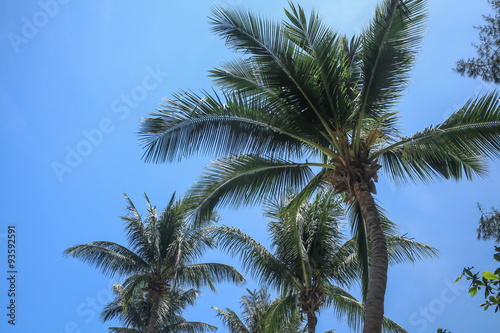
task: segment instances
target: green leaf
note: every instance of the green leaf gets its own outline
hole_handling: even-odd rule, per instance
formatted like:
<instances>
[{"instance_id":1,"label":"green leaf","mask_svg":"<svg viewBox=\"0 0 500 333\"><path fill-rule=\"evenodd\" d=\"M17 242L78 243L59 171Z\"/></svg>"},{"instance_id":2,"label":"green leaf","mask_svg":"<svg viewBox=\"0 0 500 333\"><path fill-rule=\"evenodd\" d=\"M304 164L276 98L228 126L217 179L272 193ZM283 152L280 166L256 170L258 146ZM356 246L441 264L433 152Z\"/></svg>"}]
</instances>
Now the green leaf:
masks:
<instances>
[{"instance_id":1,"label":"green leaf","mask_svg":"<svg viewBox=\"0 0 500 333\"><path fill-rule=\"evenodd\" d=\"M472 298L473 297L477 294L477 288L475 287L473 287L469 289L469 294L470 292Z\"/></svg>"},{"instance_id":2,"label":"green leaf","mask_svg":"<svg viewBox=\"0 0 500 333\"><path fill-rule=\"evenodd\" d=\"M458 283L461 279L463 275L461 275L458 277L457 278L455 281L455 283Z\"/></svg>"},{"instance_id":3,"label":"green leaf","mask_svg":"<svg viewBox=\"0 0 500 333\"><path fill-rule=\"evenodd\" d=\"M483 272L482 274L486 279L493 280L499 279L499 275L498 277L496 274L489 272Z\"/></svg>"}]
</instances>

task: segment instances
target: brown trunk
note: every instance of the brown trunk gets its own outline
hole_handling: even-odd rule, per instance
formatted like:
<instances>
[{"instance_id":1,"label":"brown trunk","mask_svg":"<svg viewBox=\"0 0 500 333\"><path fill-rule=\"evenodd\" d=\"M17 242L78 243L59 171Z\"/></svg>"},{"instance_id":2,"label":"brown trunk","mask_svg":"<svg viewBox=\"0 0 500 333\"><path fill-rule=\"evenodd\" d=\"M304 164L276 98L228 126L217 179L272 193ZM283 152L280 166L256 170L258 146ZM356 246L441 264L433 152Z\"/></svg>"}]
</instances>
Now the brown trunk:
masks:
<instances>
[{"instance_id":1,"label":"brown trunk","mask_svg":"<svg viewBox=\"0 0 500 333\"><path fill-rule=\"evenodd\" d=\"M315 313L314 312L311 312L307 313L307 327L308 333L315 333L315 329L317 324L317 317Z\"/></svg>"},{"instance_id":2,"label":"brown trunk","mask_svg":"<svg viewBox=\"0 0 500 333\"><path fill-rule=\"evenodd\" d=\"M154 333L156 324L158 311L159 307L159 297L156 295L152 297L152 307L148 325L147 332L148 333Z\"/></svg>"},{"instance_id":3,"label":"brown trunk","mask_svg":"<svg viewBox=\"0 0 500 333\"><path fill-rule=\"evenodd\" d=\"M384 300L387 282L388 259L386 239L382 227L379 214L374 199L371 194L368 184L361 182L354 182L354 195L361 209L362 215L364 219L371 244L371 264L365 309L363 333L380 333L384 314Z\"/></svg>"}]
</instances>

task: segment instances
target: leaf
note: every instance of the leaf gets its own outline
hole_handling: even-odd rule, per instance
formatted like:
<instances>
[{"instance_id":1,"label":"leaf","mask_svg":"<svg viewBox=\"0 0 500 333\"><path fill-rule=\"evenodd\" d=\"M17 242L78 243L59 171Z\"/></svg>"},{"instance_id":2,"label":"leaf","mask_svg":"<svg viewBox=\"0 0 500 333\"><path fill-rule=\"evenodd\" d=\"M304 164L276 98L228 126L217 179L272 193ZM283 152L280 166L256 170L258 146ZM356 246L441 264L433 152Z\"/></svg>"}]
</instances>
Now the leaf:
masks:
<instances>
[{"instance_id":1,"label":"leaf","mask_svg":"<svg viewBox=\"0 0 500 333\"><path fill-rule=\"evenodd\" d=\"M461 279L463 275L461 275L458 277L457 278L455 281L455 283L458 283Z\"/></svg>"},{"instance_id":2,"label":"leaf","mask_svg":"<svg viewBox=\"0 0 500 333\"><path fill-rule=\"evenodd\" d=\"M499 275L498 277L496 274L489 272L484 272L481 274L485 277L484 278L491 280L494 280L499 279Z\"/></svg>"},{"instance_id":3,"label":"leaf","mask_svg":"<svg viewBox=\"0 0 500 333\"><path fill-rule=\"evenodd\" d=\"M469 289L469 294L470 292L472 298L473 297L477 294L477 288L475 287L473 287Z\"/></svg>"}]
</instances>

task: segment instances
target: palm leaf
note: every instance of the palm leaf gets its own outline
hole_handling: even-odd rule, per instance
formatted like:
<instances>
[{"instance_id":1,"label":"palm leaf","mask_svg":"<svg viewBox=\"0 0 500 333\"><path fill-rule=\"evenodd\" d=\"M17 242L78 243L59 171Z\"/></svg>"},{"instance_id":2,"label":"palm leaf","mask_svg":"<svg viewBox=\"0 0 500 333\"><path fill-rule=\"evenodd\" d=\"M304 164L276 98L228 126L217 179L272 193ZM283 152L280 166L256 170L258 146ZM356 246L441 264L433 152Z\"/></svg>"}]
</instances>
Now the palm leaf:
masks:
<instances>
[{"instance_id":1,"label":"palm leaf","mask_svg":"<svg viewBox=\"0 0 500 333\"><path fill-rule=\"evenodd\" d=\"M184 266L179 268L177 278L178 282L181 284L194 286L198 288L204 285L208 285L212 291L216 292L214 283L225 281L235 283L237 284L245 282L245 278L233 267L228 265L217 263L204 263L202 264L195 264Z\"/></svg>"},{"instance_id":2,"label":"palm leaf","mask_svg":"<svg viewBox=\"0 0 500 333\"><path fill-rule=\"evenodd\" d=\"M81 245L77 245L70 247L63 252L66 257L75 258L87 263L97 268L104 274L111 277L117 275L126 275L136 273L148 267L146 262L136 254L127 248L113 242L103 241L96 241Z\"/></svg>"},{"instance_id":3,"label":"palm leaf","mask_svg":"<svg viewBox=\"0 0 500 333\"><path fill-rule=\"evenodd\" d=\"M351 92L355 88L354 84L349 83L351 74L350 67L352 58L348 57L348 53L344 53L344 45L345 37L338 38L336 34L328 27L324 24L316 13L312 12L308 21L302 6L290 3L290 11L284 10L290 22L284 22L284 28L285 34L309 56L300 58L303 61L310 61L314 70L310 75L316 75L317 79L317 88L323 97L324 101L321 109L327 119L332 117L335 123L344 123L350 110ZM346 85L339 85L338 82L344 82Z\"/></svg>"},{"instance_id":4,"label":"palm leaf","mask_svg":"<svg viewBox=\"0 0 500 333\"><path fill-rule=\"evenodd\" d=\"M350 217L351 225L351 230L353 235L356 240L357 250L357 259L359 260L361 272L361 284L363 299L365 302L368 289L369 267L369 241L368 234L364 220L362 216L361 209L358 202L354 201L352 205L349 208L348 212Z\"/></svg>"},{"instance_id":5,"label":"palm leaf","mask_svg":"<svg viewBox=\"0 0 500 333\"><path fill-rule=\"evenodd\" d=\"M148 231L139 213L130 198L124 193L123 194L128 205L126 207L128 214L120 218L125 222L125 229L127 233L127 239L131 247L131 250L145 260L149 259L154 251ZM157 217L154 215L148 215L147 220L148 222ZM148 202L148 206L150 206L149 200L146 195L146 199Z\"/></svg>"},{"instance_id":6,"label":"palm leaf","mask_svg":"<svg viewBox=\"0 0 500 333\"><path fill-rule=\"evenodd\" d=\"M351 295L339 287L331 286L327 294L327 299L324 306L329 306L334 305L335 313L339 319L341 318L345 319L347 324L352 330L357 331L361 328L364 314L364 307L362 303L358 301ZM382 332L391 333L409 333L406 330L388 318L384 316L382 326Z\"/></svg>"},{"instance_id":7,"label":"palm leaf","mask_svg":"<svg viewBox=\"0 0 500 333\"><path fill-rule=\"evenodd\" d=\"M141 331L136 329L125 327L109 327L109 332L112 333L141 333Z\"/></svg>"},{"instance_id":8,"label":"palm leaf","mask_svg":"<svg viewBox=\"0 0 500 333\"><path fill-rule=\"evenodd\" d=\"M266 313L265 319L269 332L275 332L294 333L300 331L300 323L302 322L297 306L297 295L294 293L288 293L274 300L269 307Z\"/></svg>"},{"instance_id":9,"label":"palm leaf","mask_svg":"<svg viewBox=\"0 0 500 333\"><path fill-rule=\"evenodd\" d=\"M253 278L258 278L261 282L279 288L284 275L286 275L286 268L263 246L254 240L248 235L236 228L232 228L225 226L212 228L213 235L218 241L219 247L234 257L238 257L243 267L252 274Z\"/></svg>"},{"instance_id":10,"label":"palm leaf","mask_svg":"<svg viewBox=\"0 0 500 333\"><path fill-rule=\"evenodd\" d=\"M215 307L210 307L217 312L217 316L221 319L224 325L228 328L230 333L250 333L250 332L235 312L229 309L223 310L219 308Z\"/></svg>"},{"instance_id":11,"label":"palm leaf","mask_svg":"<svg viewBox=\"0 0 500 333\"><path fill-rule=\"evenodd\" d=\"M223 93L222 98L216 94L211 95L205 92L200 95L192 92L181 92L174 95L174 99L166 99L162 109L141 121L140 140L145 150L143 158L147 161L162 162L169 162L186 158L198 152L209 154L226 155L230 153L246 153L261 154L273 156L303 156L304 143L326 153L331 154L330 150L324 148L325 140L321 141L304 131L305 122L301 119L296 119L297 111L293 110L291 114L276 111L276 104L261 97L249 97L241 93Z\"/></svg>"},{"instance_id":12,"label":"palm leaf","mask_svg":"<svg viewBox=\"0 0 500 333\"><path fill-rule=\"evenodd\" d=\"M322 131L329 134L331 139L334 139L333 131L321 111L321 105L317 103L322 99L316 86L315 74L309 75L315 72L315 64L293 43L287 38L282 25L262 18L244 10L222 7L215 7L211 18L214 32L224 38L227 44L235 49L250 53L258 62L261 68L266 68L262 72L266 75L265 79L266 85L275 91L286 91L287 105L293 105L296 110L304 111L304 115L308 113L319 121Z\"/></svg>"},{"instance_id":13,"label":"palm leaf","mask_svg":"<svg viewBox=\"0 0 500 333\"><path fill-rule=\"evenodd\" d=\"M170 325L161 328L158 332L161 333L194 333L213 332L217 331L217 327L203 322L189 321L183 320L183 321Z\"/></svg>"},{"instance_id":14,"label":"palm leaf","mask_svg":"<svg viewBox=\"0 0 500 333\"><path fill-rule=\"evenodd\" d=\"M460 179L464 176L468 179L472 179L474 175L486 176L486 162L481 156L494 157L500 157L500 106L499 101L500 95L496 92L491 92L486 95L469 100L466 105L452 115L442 124L428 128L408 138L403 138L399 141L377 152L374 157L380 156L388 176L392 178L397 182L418 181L429 181L436 177Z\"/></svg>"},{"instance_id":15,"label":"palm leaf","mask_svg":"<svg viewBox=\"0 0 500 333\"><path fill-rule=\"evenodd\" d=\"M299 164L277 159L264 158L258 156L249 155L243 156L219 159L208 167L203 178L198 181L188 192L188 196L197 201L197 208L194 213L199 220L210 215L214 208L220 205L228 206L236 208L254 204L263 200L271 193L279 193L288 188L297 188L306 184L313 175L308 163Z\"/></svg>"},{"instance_id":16,"label":"palm leaf","mask_svg":"<svg viewBox=\"0 0 500 333\"><path fill-rule=\"evenodd\" d=\"M435 248L426 244L414 241L408 238L404 236L395 236L387 237L387 242L389 261L390 265L402 263L412 262L412 263L425 258L437 258L439 251Z\"/></svg>"},{"instance_id":17,"label":"palm leaf","mask_svg":"<svg viewBox=\"0 0 500 333\"><path fill-rule=\"evenodd\" d=\"M425 0L386 0L381 4L377 6L375 16L363 34L362 41L363 46L360 56L362 60L361 65L361 72L362 76L359 115L357 134L358 139L364 117L375 118L394 106L395 102L401 97L401 92L405 89L409 76L409 71L412 66L422 38L426 15L425 8Z\"/></svg>"}]
</instances>

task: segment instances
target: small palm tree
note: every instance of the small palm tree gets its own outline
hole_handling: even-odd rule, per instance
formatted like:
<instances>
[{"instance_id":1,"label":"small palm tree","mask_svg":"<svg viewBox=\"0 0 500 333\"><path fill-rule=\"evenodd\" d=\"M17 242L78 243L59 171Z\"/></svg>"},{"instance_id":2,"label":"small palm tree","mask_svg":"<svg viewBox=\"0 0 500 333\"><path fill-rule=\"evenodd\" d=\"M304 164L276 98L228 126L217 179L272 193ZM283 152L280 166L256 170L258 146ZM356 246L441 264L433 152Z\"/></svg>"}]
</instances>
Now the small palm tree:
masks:
<instances>
[{"instance_id":1,"label":"small palm tree","mask_svg":"<svg viewBox=\"0 0 500 333\"><path fill-rule=\"evenodd\" d=\"M145 297L143 291L136 289L129 301L126 301L126 290L121 284L114 284L113 288L116 295L115 299L107 304L101 314L104 321L116 319L127 327L110 327L108 332L115 333L139 333L147 331L152 307L152 303ZM218 329L211 325L201 322L188 321L181 316L183 310L188 306L194 305L200 293L196 290L191 289L186 291L179 289L170 289L160 301L158 311L158 318L156 327L153 333L192 333L213 332Z\"/></svg>"},{"instance_id":2,"label":"small palm tree","mask_svg":"<svg viewBox=\"0 0 500 333\"><path fill-rule=\"evenodd\" d=\"M229 333L272 333L277 331L268 325L268 318L273 316L273 311L279 300L271 301L271 295L264 286L257 290L252 291L247 289L248 295L241 296L240 303L243 311L241 319L236 312L228 308L224 310L216 307L211 307L217 311L217 315L222 321L224 325L229 331ZM279 333L302 333L306 332L306 328L302 324L302 320L296 307L290 314L281 315L279 318Z\"/></svg>"},{"instance_id":3,"label":"small palm tree","mask_svg":"<svg viewBox=\"0 0 500 333\"><path fill-rule=\"evenodd\" d=\"M253 204L265 197L282 192L289 186L301 191L296 201L305 201L313 189L325 183L334 184L335 191L345 194L346 200L358 202L363 219L363 226L372 245L372 268L367 291L364 332L380 332L383 318L388 264L388 253L380 215L373 196L376 192L375 183L383 166L386 176L398 182L428 182L438 179L469 179L486 175L485 157L498 157L500 153L500 120L499 95L495 92L471 100L442 123L407 137L400 135L395 107L408 84L411 69L419 49L426 17L426 0L384 0L376 9L375 16L361 35L350 39L331 30L313 12L308 19L302 7L291 4L286 13L288 20L281 22L265 19L247 11L223 6L215 7L211 20L214 32L223 38L230 47L244 54L244 58L230 61L210 72L216 83L222 87L222 95L181 91L165 101L164 109L143 120L141 129L146 161L169 162L202 152L223 157L212 164L204 178L193 187L193 195L199 197L198 216L209 214L213 208L223 204L237 206Z\"/></svg>"},{"instance_id":4,"label":"small palm tree","mask_svg":"<svg viewBox=\"0 0 500 333\"><path fill-rule=\"evenodd\" d=\"M314 333L317 325L317 316L321 309L333 307L339 318L346 318L349 325L358 330L364 311L363 305L339 286L349 287L358 282L363 276L362 262L359 258L356 238L345 241L340 229L340 221L343 216L341 199L330 192L320 191L313 201L302 204L296 215L282 210L288 202L268 203L266 209L267 215L274 218L269 224L272 252L246 234L235 228L225 227L213 227L214 233L219 241L219 246L240 259L244 267L261 281L275 288L281 295L279 302L273 306L273 311L280 316L290 310L298 307L307 320L307 332ZM437 251L429 246L395 234L393 225L387 224L387 242L389 249L389 260L391 264L408 261L412 262L423 257L433 257ZM407 332L403 328L384 317L383 326L387 332ZM280 318L270 316L271 327L276 327L273 321Z\"/></svg>"},{"instance_id":5,"label":"small palm tree","mask_svg":"<svg viewBox=\"0 0 500 333\"><path fill-rule=\"evenodd\" d=\"M146 194L148 216L143 220L131 200L125 195L129 214L122 218L125 222L125 231L127 232L129 247L107 241L96 241L81 245L72 246L64 251L66 256L79 259L101 270L103 274L113 277L117 275L128 276L123 285L125 289L124 298L124 309L127 310L127 303L138 290L146 291L146 298L152 303L147 328L147 333L153 333L157 324L162 299L168 294L170 289L182 285L192 286L199 288L206 285L215 290L214 283L224 281L239 283L244 282L244 277L233 267L219 263L196 263L206 249L214 248L216 244L213 239L209 237L204 229L191 227L189 223L189 199L176 200L174 194L169 203L158 217L156 206L152 206Z\"/></svg>"}]
</instances>

